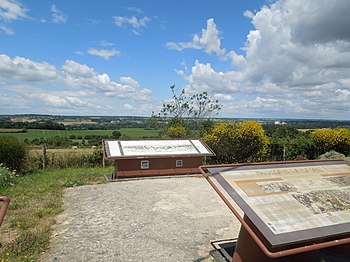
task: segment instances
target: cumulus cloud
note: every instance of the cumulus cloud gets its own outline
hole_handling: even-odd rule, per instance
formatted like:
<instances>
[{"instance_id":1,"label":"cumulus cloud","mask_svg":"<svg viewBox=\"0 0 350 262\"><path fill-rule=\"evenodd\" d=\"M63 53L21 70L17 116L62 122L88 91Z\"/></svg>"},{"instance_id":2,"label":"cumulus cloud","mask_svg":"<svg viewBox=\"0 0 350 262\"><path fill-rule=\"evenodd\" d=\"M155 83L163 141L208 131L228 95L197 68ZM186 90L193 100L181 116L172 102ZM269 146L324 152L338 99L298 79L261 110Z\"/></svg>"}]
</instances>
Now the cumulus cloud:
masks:
<instances>
[{"instance_id":1,"label":"cumulus cloud","mask_svg":"<svg viewBox=\"0 0 350 262\"><path fill-rule=\"evenodd\" d=\"M11 0L0 0L0 30L4 33L8 35L12 35L16 33L14 31L13 29L9 27L8 23L12 21L20 19L29 18L27 14L28 10L19 2Z\"/></svg>"},{"instance_id":2,"label":"cumulus cloud","mask_svg":"<svg viewBox=\"0 0 350 262\"><path fill-rule=\"evenodd\" d=\"M113 17L115 25L118 27L128 26L132 28L132 32L137 35L139 35L142 29L147 27L147 22L148 24L151 20L149 17L145 16L141 18L138 18L135 16L128 17L124 16L125 17L119 16L115 16Z\"/></svg>"},{"instance_id":3,"label":"cumulus cloud","mask_svg":"<svg viewBox=\"0 0 350 262\"><path fill-rule=\"evenodd\" d=\"M15 93L30 104L31 100L34 107L40 102L49 107L54 108L71 109L63 112L77 112L76 107L91 108L99 108L98 101L93 103L88 101L87 98L92 99L99 97L99 101L108 101L108 98L122 99L139 104L148 104L153 91L147 88L141 88L138 81L129 76L120 77L119 81L113 81L107 73L99 73L87 65L71 60L66 60L60 69L46 62L39 62L21 57L16 57L12 58L6 55L0 55L0 80L4 89Z\"/></svg>"},{"instance_id":4,"label":"cumulus cloud","mask_svg":"<svg viewBox=\"0 0 350 262\"><path fill-rule=\"evenodd\" d=\"M120 51L116 50L115 48L111 49L102 49L90 48L88 51L89 54L101 57L106 60L109 60L109 58L120 54Z\"/></svg>"},{"instance_id":5,"label":"cumulus cloud","mask_svg":"<svg viewBox=\"0 0 350 262\"><path fill-rule=\"evenodd\" d=\"M52 65L46 62L37 62L21 57L16 57L12 58L4 54L0 54L0 78L7 78L19 80L24 81L43 81L52 80L57 77L57 72L55 66Z\"/></svg>"},{"instance_id":6,"label":"cumulus cloud","mask_svg":"<svg viewBox=\"0 0 350 262\"><path fill-rule=\"evenodd\" d=\"M214 70L211 64L195 61L190 73L179 72L187 82L186 89L191 90L207 90L216 94L229 95L240 98L234 101L242 107L242 110L227 103L223 110L229 109L238 114L245 110L247 116L253 116L264 112L266 116L274 116L279 112L280 116L295 117L349 118L346 112L350 111L350 98L348 94L350 83L348 73L350 69L350 34L345 25L350 24L350 2L339 0L330 2L325 0L311 0L306 2L301 0L279 0L272 4L264 6L256 12L247 11L243 14L252 21L254 28L247 33L246 43L242 48L245 54L239 55L234 51L226 51L222 48L214 20L208 20L207 28L202 30L202 36L195 35L191 42L167 44L169 48L180 50L188 47L202 49L207 53L214 53L220 57L224 56L232 61L232 69L222 72ZM204 31L208 33L211 37L205 37Z\"/></svg>"},{"instance_id":7,"label":"cumulus cloud","mask_svg":"<svg viewBox=\"0 0 350 262\"><path fill-rule=\"evenodd\" d=\"M206 53L210 54L214 53L222 58L226 54L226 50L221 48L221 44L220 35L213 18L207 20L207 29L202 29L201 36L194 34L192 41L188 42L167 42L166 45L169 49L180 51L191 48L194 49L204 49Z\"/></svg>"},{"instance_id":8,"label":"cumulus cloud","mask_svg":"<svg viewBox=\"0 0 350 262\"><path fill-rule=\"evenodd\" d=\"M68 20L68 16L61 11L57 6L53 4L51 7L52 19L53 22L56 23L64 23Z\"/></svg>"}]
</instances>

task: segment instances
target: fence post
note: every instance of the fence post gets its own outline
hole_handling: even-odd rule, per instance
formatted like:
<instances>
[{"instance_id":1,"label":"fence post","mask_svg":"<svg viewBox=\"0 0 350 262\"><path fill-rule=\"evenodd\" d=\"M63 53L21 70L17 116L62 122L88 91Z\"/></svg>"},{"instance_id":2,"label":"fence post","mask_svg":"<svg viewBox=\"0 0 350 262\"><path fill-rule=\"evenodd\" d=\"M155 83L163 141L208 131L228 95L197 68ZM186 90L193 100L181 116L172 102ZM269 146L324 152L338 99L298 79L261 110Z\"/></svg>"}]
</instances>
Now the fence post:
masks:
<instances>
[{"instance_id":1,"label":"fence post","mask_svg":"<svg viewBox=\"0 0 350 262\"><path fill-rule=\"evenodd\" d=\"M44 144L42 145L43 155L43 169L47 168L46 167L46 144Z\"/></svg>"}]
</instances>

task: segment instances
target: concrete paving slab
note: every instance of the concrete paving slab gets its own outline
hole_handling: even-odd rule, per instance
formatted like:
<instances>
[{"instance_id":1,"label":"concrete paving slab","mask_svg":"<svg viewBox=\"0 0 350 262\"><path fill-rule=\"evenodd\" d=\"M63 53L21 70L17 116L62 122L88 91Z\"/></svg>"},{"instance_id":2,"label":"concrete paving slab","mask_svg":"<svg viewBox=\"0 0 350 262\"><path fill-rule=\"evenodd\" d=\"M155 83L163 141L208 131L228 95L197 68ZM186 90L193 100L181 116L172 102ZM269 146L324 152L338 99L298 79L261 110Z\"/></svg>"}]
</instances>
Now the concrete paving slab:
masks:
<instances>
[{"instance_id":1,"label":"concrete paving slab","mask_svg":"<svg viewBox=\"0 0 350 262\"><path fill-rule=\"evenodd\" d=\"M209 242L214 240L229 239L237 236L240 224L203 177L179 177L175 178L166 178L134 180L98 185L85 186L67 189L65 193L64 204L64 212L58 217L49 251L42 255L41 261L169 261L214 261L209 252L214 249Z\"/></svg>"}]
</instances>

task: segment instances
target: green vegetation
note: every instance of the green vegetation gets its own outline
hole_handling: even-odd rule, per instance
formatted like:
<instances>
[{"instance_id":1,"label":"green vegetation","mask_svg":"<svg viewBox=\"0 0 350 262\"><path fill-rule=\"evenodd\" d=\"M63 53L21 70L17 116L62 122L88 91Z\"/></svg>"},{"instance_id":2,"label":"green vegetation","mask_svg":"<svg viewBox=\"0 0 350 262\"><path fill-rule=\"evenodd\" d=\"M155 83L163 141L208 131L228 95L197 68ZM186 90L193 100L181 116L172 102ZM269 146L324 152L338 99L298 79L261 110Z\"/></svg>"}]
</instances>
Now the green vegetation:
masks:
<instances>
[{"instance_id":1,"label":"green vegetation","mask_svg":"<svg viewBox=\"0 0 350 262\"><path fill-rule=\"evenodd\" d=\"M55 222L55 216L62 212L62 200L64 188L88 184L105 183L104 174L112 172L111 168L104 169L102 168L69 168L67 169L48 169L43 171L39 171L17 178L17 183L9 186L0 188L0 195L6 195L11 198L11 202L3 224L1 228L0 241L0 261L37 261L40 255L48 246L51 234L52 226Z\"/></svg>"},{"instance_id":2,"label":"green vegetation","mask_svg":"<svg viewBox=\"0 0 350 262\"><path fill-rule=\"evenodd\" d=\"M270 125L265 127L266 132L270 139L269 160L272 161L300 160L305 159L312 159L316 158L316 153L315 148L310 132L302 132L292 127L285 125Z\"/></svg>"},{"instance_id":3,"label":"green vegetation","mask_svg":"<svg viewBox=\"0 0 350 262\"><path fill-rule=\"evenodd\" d=\"M0 160L4 165L12 170L15 170L20 171L23 169L25 157L26 157L27 151L25 143L21 141L12 136L0 136Z\"/></svg>"},{"instance_id":4,"label":"green vegetation","mask_svg":"<svg viewBox=\"0 0 350 262\"><path fill-rule=\"evenodd\" d=\"M98 167L102 166L102 152L101 148L92 149L88 148L83 149L47 149L46 152L46 163L45 161L46 168L57 168L80 167ZM30 171L42 169L43 165L43 154L42 149L33 149L29 151L29 152L25 162L25 170ZM110 161L106 161L106 165L110 165L112 163Z\"/></svg>"},{"instance_id":5,"label":"green vegetation","mask_svg":"<svg viewBox=\"0 0 350 262\"><path fill-rule=\"evenodd\" d=\"M70 138L71 136L80 137L82 138L89 135L112 136L113 130L46 130L28 129L26 133L14 133L10 135L15 137L24 141L26 139L31 140L35 138L41 138L41 137L45 138L54 137L56 136ZM130 138L155 137L159 137L159 130L146 129L142 128L122 128L118 130L122 136L121 138L125 137ZM0 136L4 135L0 133Z\"/></svg>"},{"instance_id":6,"label":"green vegetation","mask_svg":"<svg viewBox=\"0 0 350 262\"><path fill-rule=\"evenodd\" d=\"M328 151L334 150L338 152L342 153L346 155L349 155L350 151L350 130L345 128L337 128L335 129L323 129L312 132L312 138L319 154L322 154Z\"/></svg>"},{"instance_id":7,"label":"green vegetation","mask_svg":"<svg viewBox=\"0 0 350 262\"><path fill-rule=\"evenodd\" d=\"M10 186L13 186L16 182L16 174L15 172L10 170L1 163L0 164L0 189L3 188Z\"/></svg>"},{"instance_id":8,"label":"green vegetation","mask_svg":"<svg viewBox=\"0 0 350 262\"><path fill-rule=\"evenodd\" d=\"M237 122L222 122L217 124L209 133L204 136L204 140L213 150L217 154L214 158L216 163L225 163L248 162L261 161L266 157L269 143L269 139L266 135L261 125L254 121L246 121L241 123Z\"/></svg>"}]
</instances>

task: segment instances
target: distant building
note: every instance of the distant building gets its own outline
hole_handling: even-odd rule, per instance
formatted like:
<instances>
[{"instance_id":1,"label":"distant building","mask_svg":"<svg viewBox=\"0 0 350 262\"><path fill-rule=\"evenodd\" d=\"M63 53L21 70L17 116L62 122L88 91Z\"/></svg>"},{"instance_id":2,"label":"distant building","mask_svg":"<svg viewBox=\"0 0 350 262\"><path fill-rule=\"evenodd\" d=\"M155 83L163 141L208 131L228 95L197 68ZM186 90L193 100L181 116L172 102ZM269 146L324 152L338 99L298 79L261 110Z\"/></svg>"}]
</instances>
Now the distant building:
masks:
<instances>
[{"instance_id":1,"label":"distant building","mask_svg":"<svg viewBox=\"0 0 350 262\"><path fill-rule=\"evenodd\" d=\"M287 123L286 122L276 121L273 123L276 125L286 125Z\"/></svg>"},{"instance_id":2,"label":"distant building","mask_svg":"<svg viewBox=\"0 0 350 262\"><path fill-rule=\"evenodd\" d=\"M202 164L204 157L215 155L211 149L203 142L199 140L103 140L103 146L104 158L106 159L115 161L115 173L118 178L150 176L188 174L200 173L198 167Z\"/></svg>"}]
</instances>

